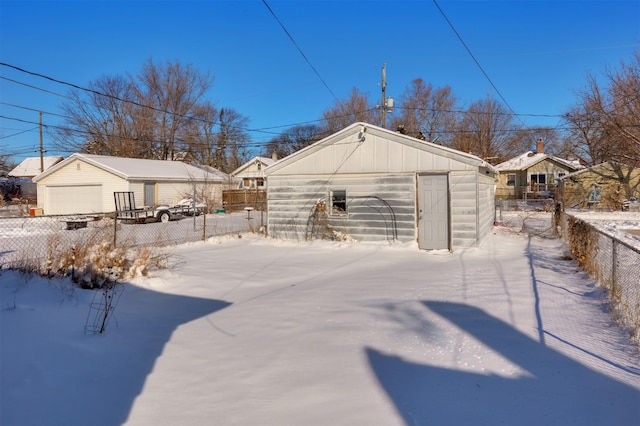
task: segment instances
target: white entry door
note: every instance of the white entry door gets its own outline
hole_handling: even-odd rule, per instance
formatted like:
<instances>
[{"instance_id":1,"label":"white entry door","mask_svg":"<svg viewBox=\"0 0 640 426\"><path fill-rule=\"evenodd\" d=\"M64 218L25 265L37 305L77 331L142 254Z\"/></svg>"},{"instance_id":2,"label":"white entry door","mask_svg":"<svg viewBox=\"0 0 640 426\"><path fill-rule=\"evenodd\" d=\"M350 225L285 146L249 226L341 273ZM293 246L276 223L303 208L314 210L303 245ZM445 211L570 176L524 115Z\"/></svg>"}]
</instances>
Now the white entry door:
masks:
<instances>
[{"instance_id":1,"label":"white entry door","mask_svg":"<svg viewBox=\"0 0 640 426\"><path fill-rule=\"evenodd\" d=\"M448 177L445 173L441 175L418 175L418 229L419 233L418 238L419 248L424 249L449 249L449 208L448 185Z\"/></svg>"}]
</instances>

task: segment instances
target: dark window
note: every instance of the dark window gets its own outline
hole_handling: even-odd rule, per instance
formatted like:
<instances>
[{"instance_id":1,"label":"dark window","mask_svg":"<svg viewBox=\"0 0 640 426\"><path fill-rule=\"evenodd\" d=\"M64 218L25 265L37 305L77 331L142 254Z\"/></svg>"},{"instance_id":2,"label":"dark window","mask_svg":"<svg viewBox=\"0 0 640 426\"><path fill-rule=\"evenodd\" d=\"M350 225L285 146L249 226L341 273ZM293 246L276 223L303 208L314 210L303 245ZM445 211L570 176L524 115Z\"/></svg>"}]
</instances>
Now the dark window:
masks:
<instances>
[{"instance_id":1,"label":"dark window","mask_svg":"<svg viewBox=\"0 0 640 426\"><path fill-rule=\"evenodd\" d=\"M330 212L331 215L342 215L347 213L347 209L346 190L335 190L330 192L330 197L331 201Z\"/></svg>"}]
</instances>

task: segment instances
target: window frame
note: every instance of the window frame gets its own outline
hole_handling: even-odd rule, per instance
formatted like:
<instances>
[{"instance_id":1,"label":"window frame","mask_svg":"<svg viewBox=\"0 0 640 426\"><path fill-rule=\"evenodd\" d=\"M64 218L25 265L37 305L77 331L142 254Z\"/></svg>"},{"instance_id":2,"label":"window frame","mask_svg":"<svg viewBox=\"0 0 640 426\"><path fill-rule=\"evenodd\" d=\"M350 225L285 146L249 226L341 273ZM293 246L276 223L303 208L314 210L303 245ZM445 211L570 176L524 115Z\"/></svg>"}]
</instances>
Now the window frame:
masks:
<instances>
[{"instance_id":1,"label":"window frame","mask_svg":"<svg viewBox=\"0 0 640 426\"><path fill-rule=\"evenodd\" d=\"M328 212L330 216L344 216L348 215L348 210L347 193L346 189L337 189L335 190L330 190L329 195L329 207Z\"/></svg>"}]
</instances>

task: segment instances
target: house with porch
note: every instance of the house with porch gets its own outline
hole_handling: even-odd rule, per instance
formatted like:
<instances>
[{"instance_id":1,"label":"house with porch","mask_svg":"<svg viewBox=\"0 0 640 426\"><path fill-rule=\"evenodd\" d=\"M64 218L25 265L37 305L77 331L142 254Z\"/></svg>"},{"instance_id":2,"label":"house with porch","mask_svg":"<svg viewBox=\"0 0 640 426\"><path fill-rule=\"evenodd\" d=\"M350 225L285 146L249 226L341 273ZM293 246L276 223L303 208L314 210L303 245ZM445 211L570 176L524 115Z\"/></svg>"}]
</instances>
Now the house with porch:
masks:
<instances>
[{"instance_id":1,"label":"house with porch","mask_svg":"<svg viewBox=\"0 0 640 426\"><path fill-rule=\"evenodd\" d=\"M577 160L567 160L546 154L544 150L544 141L538 140L536 152L530 151L497 165L496 168L499 172L498 180L496 186L496 199L532 199L553 197L559 179L568 174L584 168Z\"/></svg>"}]
</instances>

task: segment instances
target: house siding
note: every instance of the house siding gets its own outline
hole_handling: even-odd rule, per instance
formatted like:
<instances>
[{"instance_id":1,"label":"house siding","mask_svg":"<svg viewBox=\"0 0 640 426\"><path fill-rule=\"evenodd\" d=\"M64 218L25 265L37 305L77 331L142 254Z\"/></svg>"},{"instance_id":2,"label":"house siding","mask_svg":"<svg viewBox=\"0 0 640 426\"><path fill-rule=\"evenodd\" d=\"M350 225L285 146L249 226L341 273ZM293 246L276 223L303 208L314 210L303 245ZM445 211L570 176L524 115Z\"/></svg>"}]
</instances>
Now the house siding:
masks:
<instances>
[{"instance_id":1,"label":"house siding","mask_svg":"<svg viewBox=\"0 0 640 426\"><path fill-rule=\"evenodd\" d=\"M416 225L415 194L416 186L415 173L389 175L381 174L326 176L269 176L269 190L267 195L269 207L268 224L270 235L277 238L304 239L311 235L313 227L309 220L316 202L322 200L327 201L331 190L347 190L347 215L327 215L327 222L336 230L362 241L384 239L393 240L395 232L399 241L414 241L416 237Z\"/></svg>"},{"instance_id":2,"label":"house siding","mask_svg":"<svg viewBox=\"0 0 640 426\"><path fill-rule=\"evenodd\" d=\"M37 205L44 209L44 214L56 214L67 213L54 205L54 200L47 200L47 187L64 187L73 192L73 187L96 185L101 185L102 208L100 212L90 211L78 211L73 213L106 213L115 211L114 192L119 191L133 191L137 207L142 207L144 203L144 182L156 182L156 204L174 205L186 195L191 194L195 182L197 196L215 205L222 205L222 190L226 183L218 181L192 180L185 179L184 181L155 179L133 179L129 180L87 162L79 158L72 161L37 182Z\"/></svg>"},{"instance_id":3,"label":"house siding","mask_svg":"<svg viewBox=\"0 0 640 426\"><path fill-rule=\"evenodd\" d=\"M450 184L449 188L451 204L451 233L452 245L455 247L475 247L477 243L477 215L478 209L476 195L477 197L477 171L451 171L449 180Z\"/></svg>"},{"instance_id":4,"label":"house siding","mask_svg":"<svg viewBox=\"0 0 640 426\"><path fill-rule=\"evenodd\" d=\"M492 230L495 220L495 191L496 185L493 177L486 174L478 174L478 243L482 241Z\"/></svg>"},{"instance_id":5,"label":"house siding","mask_svg":"<svg viewBox=\"0 0 640 426\"><path fill-rule=\"evenodd\" d=\"M418 242L419 227L427 224L418 222L418 189L419 176L433 174L448 176L448 212L450 248L476 247L481 239L489 233L494 217L495 175L491 167L486 168L481 159L456 151L421 141L380 128L359 123L283 159L266 170L268 185L268 232L272 237L290 239L304 239L316 236L311 232L319 226L313 219L314 206L320 199L328 200L331 190L347 190L347 214L326 217L326 221L334 231L340 231L358 240L375 241L396 239L402 242ZM364 134L360 129L366 125L367 130Z\"/></svg>"},{"instance_id":6,"label":"house siding","mask_svg":"<svg viewBox=\"0 0 640 426\"><path fill-rule=\"evenodd\" d=\"M475 166L468 164L455 158L455 154L447 152L441 153L434 152L438 148L429 146L424 143L420 148L402 144L380 136L372 135L367 135L365 140L361 142L354 135L332 145L315 147L309 151L309 155L278 169L274 174L283 175L305 174L310 175L362 173L404 173L408 171L461 170L478 170Z\"/></svg>"},{"instance_id":7,"label":"house siding","mask_svg":"<svg viewBox=\"0 0 640 426\"><path fill-rule=\"evenodd\" d=\"M185 197L193 193L194 185L199 199L211 200L216 205L221 205L223 184L208 182L206 183L201 181L195 182L182 182L155 180L145 180L141 181L134 181L130 182L128 190L134 192L135 201L138 207L142 207L144 202L144 187L145 183L155 183L155 205L167 205L172 206L176 204Z\"/></svg>"},{"instance_id":8,"label":"house siding","mask_svg":"<svg viewBox=\"0 0 640 426\"><path fill-rule=\"evenodd\" d=\"M53 204L55 200L47 200L45 187L69 187L70 191L74 186L97 185L102 185L102 212L111 212L115 210L113 195L113 191L124 191L128 190L128 183L123 179L111 173L79 160L75 160L60 169L55 173L44 178L37 182L38 206L44 209L44 214L58 214ZM94 212L75 212L78 213L96 213Z\"/></svg>"},{"instance_id":9,"label":"house siding","mask_svg":"<svg viewBox=\"0 0 640 426\"><path fill-rule=\"evenodd\" d=\"M565 208L576 207L584 207L588 205L593 191L593 184L598 185L601 197L598 207L619 208L623 199L628 199L632 197L640 198L640 169L633 168L619 164L604 163L571 175L561 180L559 185L560 191L560 198Z\"/></svg>"}]
</instances>

